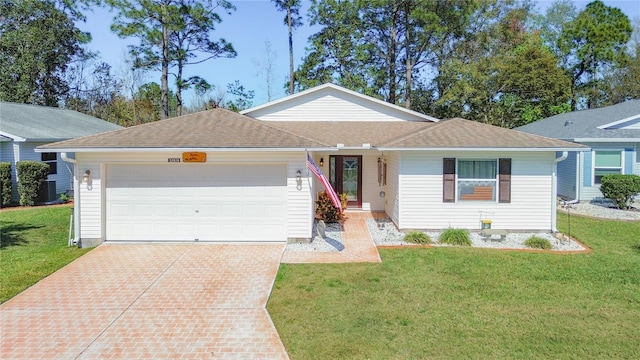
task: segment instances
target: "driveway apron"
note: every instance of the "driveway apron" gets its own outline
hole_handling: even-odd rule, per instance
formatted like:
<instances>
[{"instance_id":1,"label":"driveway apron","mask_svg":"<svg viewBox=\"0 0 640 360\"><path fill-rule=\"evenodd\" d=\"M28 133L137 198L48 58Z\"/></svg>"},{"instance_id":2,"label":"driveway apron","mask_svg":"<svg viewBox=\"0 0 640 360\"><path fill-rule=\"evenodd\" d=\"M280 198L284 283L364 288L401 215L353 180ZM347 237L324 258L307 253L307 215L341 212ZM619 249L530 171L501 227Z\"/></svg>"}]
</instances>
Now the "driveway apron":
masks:
<instances>
[{"instance_id":1,"label":"driveway apron","mask_svg":"<svg viewBox=\"0 0 640 360\"><path fill-rule=\"evenodd\" d=\"M0 359L176 359L288 359L286 351L266 310L266 303L273 285L285 244L201 244L134 244L102 245L0 306Z\"/></svg>"}]
</instances>

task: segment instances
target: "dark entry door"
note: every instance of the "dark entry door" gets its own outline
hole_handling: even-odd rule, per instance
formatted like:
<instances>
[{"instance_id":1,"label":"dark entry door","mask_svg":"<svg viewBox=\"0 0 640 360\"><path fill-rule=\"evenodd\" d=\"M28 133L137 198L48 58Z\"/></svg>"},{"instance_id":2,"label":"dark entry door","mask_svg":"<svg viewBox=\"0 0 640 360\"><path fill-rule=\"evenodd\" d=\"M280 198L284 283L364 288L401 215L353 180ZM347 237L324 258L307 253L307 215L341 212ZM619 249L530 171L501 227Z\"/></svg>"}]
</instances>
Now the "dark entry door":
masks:
<instances>
[{"instance_id":1,"label":"dark entry door","mask_svg":"<svg viewBox=\"0 0 640 360\"><path fill-rule=\"evenodd\" d=\"M337 193L346 193L347 195L348 205L352 207L362 207L362 156L344 156L332 155L330 158L330 181Z\"/></svg>"}]
</instances>

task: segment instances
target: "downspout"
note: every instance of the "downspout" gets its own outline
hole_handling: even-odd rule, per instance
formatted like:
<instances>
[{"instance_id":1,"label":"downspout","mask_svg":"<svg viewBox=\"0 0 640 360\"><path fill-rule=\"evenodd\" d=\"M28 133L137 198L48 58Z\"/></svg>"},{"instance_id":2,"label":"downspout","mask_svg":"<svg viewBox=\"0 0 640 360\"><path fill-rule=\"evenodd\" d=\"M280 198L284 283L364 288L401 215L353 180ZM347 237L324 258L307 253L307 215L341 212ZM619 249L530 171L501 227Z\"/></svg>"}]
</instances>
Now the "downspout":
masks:
<instances>
[{"instance_id":1,"label":"downspout","mask_svg":"<svg viewBox=\"0 0 640 360\"><path fill-rule=\"evenodd\" d=\"M78 172L76 164L78 164L76 160L68 157L66 152L61 152L61 159L66 162L72 164L74 177L73 188L74 186L74 205L73 209L74 215L74 235L73 244L79 244L80 224L80 213L79 209L80 203L79 198L80 194L80 190Z\"/></svg>"},{"instance_id":2,"label":"downspout","mask_svg":"<svg viewBox=\"0 0 640 360\"><path fill-rule=\"evenodd\" d=\"M563 151L561 156L554 159L553 163L552 176L552 191L551 202L552 206L551 213L551 228L554 233L558 232L556 224L557 220L557 163L566 160L568 156L568 151Z\"/></svg>"}]
</instances>

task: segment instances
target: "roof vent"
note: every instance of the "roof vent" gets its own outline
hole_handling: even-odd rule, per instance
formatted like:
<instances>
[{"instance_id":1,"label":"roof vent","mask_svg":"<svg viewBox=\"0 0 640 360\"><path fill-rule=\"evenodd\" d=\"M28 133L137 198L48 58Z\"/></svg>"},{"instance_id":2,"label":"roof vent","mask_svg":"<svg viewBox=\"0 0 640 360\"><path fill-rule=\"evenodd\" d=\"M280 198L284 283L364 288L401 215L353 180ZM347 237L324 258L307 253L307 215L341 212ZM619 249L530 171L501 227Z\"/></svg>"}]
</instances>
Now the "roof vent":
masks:
<instances>
[{"instance_id":1,"label":"roof vent","mask_svg":"<svg viewBox=\"0 0 640 360\"><path fill-rule=\"evenodd\" d=\"M573 124L573 122L569 120L565 122L564 126L568 126Z\"/></svg>"}]
</instances>

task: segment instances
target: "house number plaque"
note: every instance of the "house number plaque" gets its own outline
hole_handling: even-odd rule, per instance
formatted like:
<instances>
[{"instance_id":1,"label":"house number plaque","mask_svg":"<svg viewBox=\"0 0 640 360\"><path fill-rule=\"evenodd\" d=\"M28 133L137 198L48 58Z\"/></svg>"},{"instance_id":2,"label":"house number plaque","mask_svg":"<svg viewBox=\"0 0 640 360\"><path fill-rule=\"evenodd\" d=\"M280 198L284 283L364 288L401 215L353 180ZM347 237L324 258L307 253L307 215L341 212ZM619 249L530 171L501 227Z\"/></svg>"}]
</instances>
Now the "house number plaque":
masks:
<instances>
[{"instance_id":1,"label":"house number plaque","mask_svg":"<svg viewBox=\"0 0 640 360\"><path fill-rule=\"evenodd\" d=\"M183 162L206 162L206 153L204 152L183 152L182 157Z\"/></svg>"}]
</instances>

